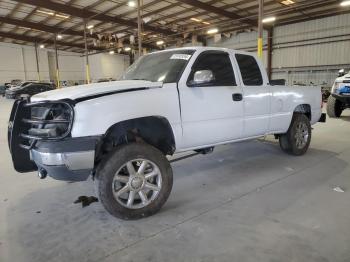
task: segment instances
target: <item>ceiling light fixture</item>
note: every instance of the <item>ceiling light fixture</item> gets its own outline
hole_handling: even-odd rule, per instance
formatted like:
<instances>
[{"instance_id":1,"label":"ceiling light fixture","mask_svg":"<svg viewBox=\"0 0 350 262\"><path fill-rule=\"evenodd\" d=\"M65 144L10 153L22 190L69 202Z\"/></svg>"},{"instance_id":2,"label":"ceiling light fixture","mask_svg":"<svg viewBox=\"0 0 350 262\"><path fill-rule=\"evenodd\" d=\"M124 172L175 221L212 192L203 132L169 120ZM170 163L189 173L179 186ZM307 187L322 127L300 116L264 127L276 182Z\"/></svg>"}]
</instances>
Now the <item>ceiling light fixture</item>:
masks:
<instances>
[{"instance_id":1,"label":"ceiling light fixture","mask_svg":"<svg viewBox=\"0 0 350 262\"><path fill-rule=\"evenodd\" d=\"M285 0L281 2L282 4L288 6L294 4L295 4L295 2L291 0Z\"/></svg>"},{"instance_id":2,"label":"ceiling light fixture","mask_svg":"<svg viewBox=\"0 0 350 262\"><path fill-rule=\"evenodd\" d=\"M57 17L59 18L68 19L70 16L62 14L57 14L57 13L55 14L54 12L50 12L41 10L36 10L36 12L48 15Z\"/></svg>"},{"instance_id":3,"label":"ceiling light fixture","mask_svg":"<svg viewBox=\"0 0 350 262\"><path fill-rule=\"evenodd\" d=\"M195 18L190 18L190 20L197 22L201 22L202 20Z\"/></svg>"},{"instance_id":4,"label":"ceiling light fixture","mask_svg":"<svg viewBox=\"0 0 350 262\"><path fill-rule=\"evenodd\" d=\"M127 52L131 50L131 48L129 47L125 47L124 50L125 51Z\"/></svg>"},{"instance_id":5,"label":"ceiling light fixture","mask_svg":"<svg viewBox=\"0 0 350 262\"><path fill-rule=\"evenodd\" d=\"M159 46L164 44L164 41L162 40L160 40L155 43Z\"/></svg>"},{"instance_id":6,"label":"ceiling light fixture","mask_svg":"<svg viewBox=\"0 0 350 262\"><path fill-rule=\"evenodd\" d=\"M151 21L152 19L152 17L150 16L148 17L146 17L142 19L144 23L147 23Z\"/></svg>"},{"instance_id":7,"label":"ceiling light fixture","mask_svg":"<svg viewBox=\"0 0 350 262\"><path fill-rule=\"evenodd\" d=\"M55 14L53 12L49 12L41 10L35 10L39 13L41 13L53 16Z\"/></svg>"},{"instance_id":8,"label":"ceiling light fixture","mask_svg":"<svg viewBox=\"0 0 350 262\"><path fill-rule=\"evenodd\" d=\"M268 17L266 18L265 18L261 21L264 23L268 23L276 21L276 17Z\"/></svg>"},{"instance_id":9,"label":"ceiling light fixture","mask_svg":"<svg viewBox=\"0 0 350 262\"><path fill-rule=\"evenodd\" d=\"M19 26L18 28L26 30L33 30L31 28L27 27Z\"/></svg>"},{"instance_id":10,"label":"ceiling light fixture","mask_svg":"<svg viewBox=\"0 0 350 262\"><path fill-rule=\"evenodd\" d=\"M219 32L220 31L216 28L211 28L213 29L209 29L207 32L207 34L215 34Z\"/></svg>"},{"instance_id":11,"label":"ceiling light fixture","mask_svg":"<svg viewBox=\"0 0 350 262\"><path fill-rule=\"evenodd\" d=\"M112 55L116 52L112 50L108 52L110 53L108 54Z\"/></svg>"},{"instance_id":12,"label":"ceiling light fixture","mask_svg":"<svg viewBox=\"0 0 350 262\"><path fill-rule=\"evenodd\" d=\"M348 0L341 2L341 4L339 4L343 7L345 7L350 6L350 1Z\"/></svg>"},{"instance_id":13,"label":"ceiling light fixture","mask_svg":"<svg viewBox=\"0 0 350 262\"><path fill-rule=\"evenodd\" d=\"M39 46L41 49L45 48L45 46L46 45L42 44Z\"/></svg>"},{"instance_id":14,"label":"ceiling light fixture","mask_svg":"<svg viewBox=\"0 0 350 262\"><path fill-rule=\"evenodd\" d=\"M126 4L130 7L136 7L136 2L134 1L128 1L128 4Z\"/></svg>"},{"instance_id":15,"label":"ceiling light fixture","mask_svg":"<svg viewBox=\"0 0 350 262\"><path fill-rule=\"evenodd\" d=\"M62 39L64 37L62 35L58 34L57 37L57 39Z\"/></svg>"},{"instance_id":16,"label":"ceiling light fixture","mask_svg":"<svg viewBox=\"0 0 350 262\"><path fill-rule=\"evenodd\" d=\"M25 30L29 30L37 32L45 32L37 29L36 29L25 27L19 26L18 28Z\"/></svg>"},{"instance_id":17,"label":"ceiling light fixture","mask_svg":"<svg viewBox=\"0 0 350 262\"><path fill-rule=\"evenodd\" d=\"M55 14L55 16L60 18L67 19L70 17L67 15L59 14Z\"/></svg>"},{"instance_id":18,"label":"ceiling light fixture","mask_svg":"<svg viewBox=\"0 0 350 262\"><path fill-rule=\"evenodd\" d=\"M191 19L190 17L190 20L200 23L207 24L205 25L210 25L210 23L197 18L192 17Z\"/></svg>"},{"instance_id":19,"label":"ceiling light fixture","mask_svg":"<svg viewBox=\"0 0 350 262\"><path fill-rule=\"evenodd\" d=\"M94 25L89 25L88 24L87 29L91 29L94 28Z\"/></svg>"}]
</instances>

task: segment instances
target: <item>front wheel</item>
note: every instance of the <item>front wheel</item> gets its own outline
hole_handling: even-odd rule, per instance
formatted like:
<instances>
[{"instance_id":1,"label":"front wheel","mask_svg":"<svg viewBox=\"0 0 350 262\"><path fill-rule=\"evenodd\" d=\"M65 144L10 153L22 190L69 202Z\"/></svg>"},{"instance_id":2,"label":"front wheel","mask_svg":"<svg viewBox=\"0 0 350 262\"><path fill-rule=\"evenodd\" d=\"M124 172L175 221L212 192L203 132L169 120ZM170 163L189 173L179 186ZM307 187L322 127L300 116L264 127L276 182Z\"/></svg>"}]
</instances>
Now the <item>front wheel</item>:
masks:
<instances>
[{"instance_id":1,"label":"front wheel","mask_svg":"<svg viewBox=\"0 0 350 262\"><path fill-rule=\"evenodd\" d=\"M339 118L341 115L343 110L343 106L341 102L331 95L332 96L329 96L327 104L327 113L330 118Z\"/></svg>"},{"instance_id":2,"label":"front wheel","mask_svg":"<svg viewBox=\"0 0 350 262\"><path fill-rule=\"evenodd\" d=\"M168 160L159 150L149 145L140 143L133 143L122 146L111 153L107 159L101 163L96 172L95 180L98 197L107 211L114 216L123 219L138 219L152 215L160 209L169 197L172 188L173 180L172 170Z\"/></svg>"},{"instance_id":3,"label":"front wheel","mask_svg":"<svg viewBox=\"0 0 350 262\"><path fill-rule=\"evenodd\" d=\"M311 140L311 125L309 120L307 116L303 114L294 114L291 124L286 134L280 135L279 140L281 149L285 152L289 154L299 156L305 154L309 147Z\"/></svg>"}]
</instances>

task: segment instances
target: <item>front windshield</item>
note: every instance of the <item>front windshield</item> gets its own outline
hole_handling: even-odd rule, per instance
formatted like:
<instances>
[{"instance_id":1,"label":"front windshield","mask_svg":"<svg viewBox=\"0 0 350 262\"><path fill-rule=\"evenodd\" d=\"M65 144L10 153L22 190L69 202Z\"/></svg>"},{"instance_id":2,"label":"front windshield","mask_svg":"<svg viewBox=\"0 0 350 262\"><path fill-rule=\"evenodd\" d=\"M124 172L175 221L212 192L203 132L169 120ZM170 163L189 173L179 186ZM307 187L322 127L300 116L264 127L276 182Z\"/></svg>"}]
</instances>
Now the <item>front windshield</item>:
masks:
<instances>
[{"instance_id":1,"label":"front windshield","mask_svg":"<svg viewBox=\"0 0 350 262\"><path fill-rule=\"evenodd\" d=\"M121 79L124 80L145 80L153 82L157 82L172 83L178 81L189 60L195 51L196 50L178 50L174 51L167 51L146 55L138 59L134 64L129 67Z\"/></svg>"}]
</instances>

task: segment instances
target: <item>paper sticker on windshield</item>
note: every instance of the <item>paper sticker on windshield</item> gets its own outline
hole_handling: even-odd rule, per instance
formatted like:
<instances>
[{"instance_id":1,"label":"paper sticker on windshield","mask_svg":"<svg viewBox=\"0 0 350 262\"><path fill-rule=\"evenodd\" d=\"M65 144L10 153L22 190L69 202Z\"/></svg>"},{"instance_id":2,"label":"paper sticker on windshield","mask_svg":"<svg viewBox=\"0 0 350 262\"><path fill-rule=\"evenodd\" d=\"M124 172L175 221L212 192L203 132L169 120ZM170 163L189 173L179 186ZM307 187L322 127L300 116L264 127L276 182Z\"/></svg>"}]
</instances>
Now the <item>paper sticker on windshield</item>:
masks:
<instances>
[{"instance_id":1,"label":"paper sticker on windshield","mask_svg":"<svg viewBox=\"0 0 350 262\"><path fill-rule=\"evenodd\" d=\"M191 55L185 54L174 54L169 58L172 59L179 59L188 61L191 57Z\"/></svg>"}]
</instances>

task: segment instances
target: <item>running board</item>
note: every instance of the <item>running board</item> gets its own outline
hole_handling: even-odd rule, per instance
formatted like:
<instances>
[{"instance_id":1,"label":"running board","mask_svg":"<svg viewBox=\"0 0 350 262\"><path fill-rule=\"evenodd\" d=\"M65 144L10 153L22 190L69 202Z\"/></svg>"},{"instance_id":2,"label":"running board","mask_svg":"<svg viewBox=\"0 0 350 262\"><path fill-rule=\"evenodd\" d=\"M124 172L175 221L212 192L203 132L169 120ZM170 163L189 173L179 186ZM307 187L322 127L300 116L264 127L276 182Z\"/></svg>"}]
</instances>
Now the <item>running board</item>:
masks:
<instances>
[{"instance_id":1,"label":"running board","mask_svg":"<svg viewBox=\"0 0 350 262\"><path fill-rule=\"evenodd\" d=\"M186 159L200 154L204 154L203 155L211 153L214 151L214 147L210 147L206 148L195 150L195 153L194 153L184 156L173 159L169 161L171 163Z\"/></svg>"}]
</instances>

